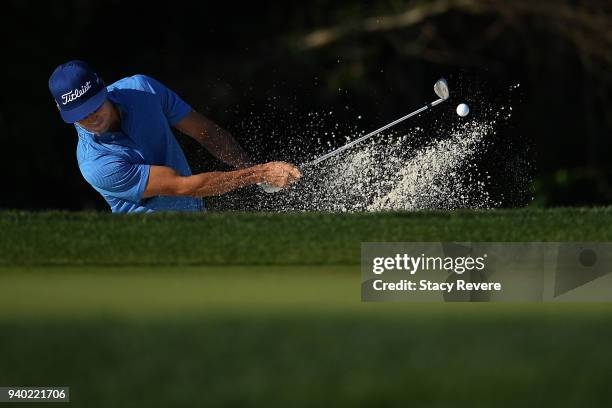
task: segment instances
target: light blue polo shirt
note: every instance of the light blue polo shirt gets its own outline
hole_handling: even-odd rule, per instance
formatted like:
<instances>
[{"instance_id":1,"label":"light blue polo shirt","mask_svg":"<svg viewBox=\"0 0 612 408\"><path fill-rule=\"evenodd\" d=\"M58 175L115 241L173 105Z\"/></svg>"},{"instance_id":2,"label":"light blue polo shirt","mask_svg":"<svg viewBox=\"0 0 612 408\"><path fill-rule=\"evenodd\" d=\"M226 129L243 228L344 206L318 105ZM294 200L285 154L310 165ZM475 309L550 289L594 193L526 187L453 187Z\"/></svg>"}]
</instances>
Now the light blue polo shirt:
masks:
<instances>
[{"instance_id":1,"label":"light blue polo shirt","mask_svg":"<svg viewBox=\"0 0 612 408\"><path fill-rule=\"evenodd\" d=\"M146 187L151 165L169 166L184 176L193 175L184 154L170 128L191 112L192 108L171 90L152 78L142 75L136 75L119 80L107 87L109 100L115 104L121 112L121 131L104 133L99 135L89 132L75 124L79 139L77 150L77 156L79 167L83 176L106 200L114 213L130 213L164 211L203 211L203 199L188 197L159 196L142 199L142 195Z\"/></svg>"}]
</instances>

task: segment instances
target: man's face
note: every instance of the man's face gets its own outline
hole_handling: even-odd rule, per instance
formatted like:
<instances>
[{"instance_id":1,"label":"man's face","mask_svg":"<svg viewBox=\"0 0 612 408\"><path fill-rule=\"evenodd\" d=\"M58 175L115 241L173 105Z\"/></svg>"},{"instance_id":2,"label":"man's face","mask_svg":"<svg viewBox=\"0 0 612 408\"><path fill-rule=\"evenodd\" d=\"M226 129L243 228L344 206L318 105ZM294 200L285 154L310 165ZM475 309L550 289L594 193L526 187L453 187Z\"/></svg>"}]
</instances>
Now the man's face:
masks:
<instances>
[{"instance_id":1,"label":"man's face","mask_svg":"<svg viewBox=\"0 0 612 408\"><path fill-rule=\"evenodd\" d=\"M107 98L102 105L98 109L82 120L75 122L80 126L91 133L100 134L106 132L111 126L115 118L113 106Z\"/></svg>"}]
</instances>

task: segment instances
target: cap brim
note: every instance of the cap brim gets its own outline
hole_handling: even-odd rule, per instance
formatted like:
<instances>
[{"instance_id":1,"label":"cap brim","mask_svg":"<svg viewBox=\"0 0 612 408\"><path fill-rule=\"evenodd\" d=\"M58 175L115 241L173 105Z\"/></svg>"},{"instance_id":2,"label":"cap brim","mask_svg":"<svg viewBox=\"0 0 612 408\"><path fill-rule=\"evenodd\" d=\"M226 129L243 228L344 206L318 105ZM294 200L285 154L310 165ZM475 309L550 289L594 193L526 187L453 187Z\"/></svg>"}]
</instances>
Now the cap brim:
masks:
<instances>
[{"instance_id":1,"label":"cap brim","mask_svg":"<svg viewBox=\"0 0 612 408\"><path fill-rule=\"evenodd\" d=\"M83 119L88 116L100 107L106 98L107 94L106 87L103 87L99 92L77 108L67 111L60 111L61 116L63 120L67 123L73 123Z\"/></svg>"}]
</instances>

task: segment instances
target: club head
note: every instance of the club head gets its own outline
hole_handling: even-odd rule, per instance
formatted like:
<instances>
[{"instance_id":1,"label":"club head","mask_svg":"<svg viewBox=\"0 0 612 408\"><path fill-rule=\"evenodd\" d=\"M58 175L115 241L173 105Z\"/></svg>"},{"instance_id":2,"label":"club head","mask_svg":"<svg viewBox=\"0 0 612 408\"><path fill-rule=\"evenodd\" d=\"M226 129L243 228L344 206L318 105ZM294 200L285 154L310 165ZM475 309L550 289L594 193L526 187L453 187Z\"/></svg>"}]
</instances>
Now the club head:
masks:
<instances>
[{"instance_id":1,"label":"club head","mask_svg":"<svg viewBox=\"0 0 612 408\"><path fill-rule=\"evenodd\" d=\"M438 97L446 101L449 97L449 90L448 85L446 80L442 78L437 81L434 85L434 91Z\"/></svg>"}]
</instances>

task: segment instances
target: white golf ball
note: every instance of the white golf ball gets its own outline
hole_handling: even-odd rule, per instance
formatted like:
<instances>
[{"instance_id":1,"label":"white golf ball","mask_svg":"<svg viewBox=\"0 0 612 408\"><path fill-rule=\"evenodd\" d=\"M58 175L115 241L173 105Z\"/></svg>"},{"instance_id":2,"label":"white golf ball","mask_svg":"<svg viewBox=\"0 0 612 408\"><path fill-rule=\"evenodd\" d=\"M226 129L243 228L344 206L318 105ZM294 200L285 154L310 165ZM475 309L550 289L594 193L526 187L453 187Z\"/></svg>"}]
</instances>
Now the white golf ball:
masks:
<instances>
[{"instance_id":1,"label":"white golf ball","mask_svg":"<svg viewBox=\"0 0 612 408\"><path fill-rule=\"evenodd\" d=\"M464 103L457 105L456 111L459 116L464 117L468 115L470 110L468 105Z\"/></svg>"}]
</instances>

